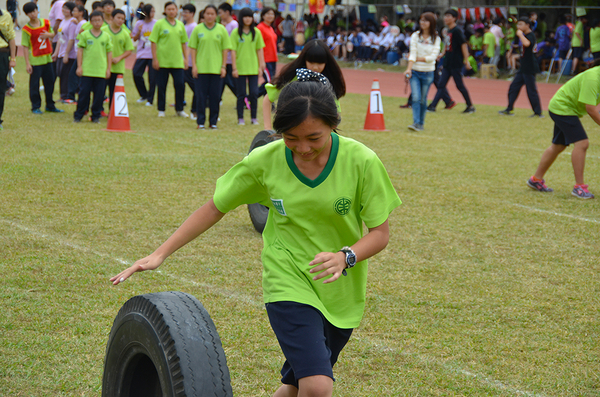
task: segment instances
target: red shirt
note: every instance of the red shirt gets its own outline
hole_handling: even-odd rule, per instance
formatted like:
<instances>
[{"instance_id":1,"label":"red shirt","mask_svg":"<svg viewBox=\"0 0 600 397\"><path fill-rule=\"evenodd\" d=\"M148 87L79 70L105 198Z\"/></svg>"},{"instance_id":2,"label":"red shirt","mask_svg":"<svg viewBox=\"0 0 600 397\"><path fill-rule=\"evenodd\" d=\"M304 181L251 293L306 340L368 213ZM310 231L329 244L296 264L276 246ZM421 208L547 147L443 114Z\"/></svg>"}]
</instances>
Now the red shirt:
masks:
<instances>
[{"instance_id":1,"label":"red shirt","mask_svg":"<svg viewBox=\"0 0 600 397\"><path fill-rule=\"evenodd\" d=\"M264 58L265 62L278 62L277 51L277 36L275 32L272 27L265 24L262 22L257 25L257 27L261 33L265 44L264 51Z\"/></svg>"}]
</instances>

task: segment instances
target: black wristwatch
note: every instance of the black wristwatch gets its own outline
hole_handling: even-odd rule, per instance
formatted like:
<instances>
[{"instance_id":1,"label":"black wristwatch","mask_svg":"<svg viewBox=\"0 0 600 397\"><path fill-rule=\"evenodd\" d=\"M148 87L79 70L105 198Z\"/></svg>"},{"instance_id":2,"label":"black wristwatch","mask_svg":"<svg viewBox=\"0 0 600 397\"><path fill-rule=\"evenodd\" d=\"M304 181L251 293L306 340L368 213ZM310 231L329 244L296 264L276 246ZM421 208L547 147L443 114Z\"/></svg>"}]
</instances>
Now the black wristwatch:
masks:
<instances>
[{"instance_id":1,"label":"black wristwatch","mask_svg":"<svg viewBox=\"0 0 600 397\"><path fill-rule=\"evenodd\" d=\"M339 251L342 252L346 255L345 263L346 262L347 269L349 269L355 266L356 262L356 255L350 247L346 246ZM342 273L345 277L347 274L346 269L344 269Z\"/></svg>"}]
</instances>

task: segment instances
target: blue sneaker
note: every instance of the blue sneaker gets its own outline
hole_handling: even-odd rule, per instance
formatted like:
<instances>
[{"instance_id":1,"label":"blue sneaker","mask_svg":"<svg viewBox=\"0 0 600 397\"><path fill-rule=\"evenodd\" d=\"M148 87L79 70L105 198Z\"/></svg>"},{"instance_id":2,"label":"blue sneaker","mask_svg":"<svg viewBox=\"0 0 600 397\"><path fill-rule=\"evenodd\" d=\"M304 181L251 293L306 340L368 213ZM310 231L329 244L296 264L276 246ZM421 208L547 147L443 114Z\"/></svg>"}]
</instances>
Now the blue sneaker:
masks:
<instances>
[{"instance_id":1,"label":"blue sneaker","mask_svg":"<svg viewBox=\"0 0 600 397\"><path fill-rule=\"evenodd\" d=\"M64 110L56 108L46 108L46 112L55 113L64 113Z\"/></svg>"},{"instance_id":2,"label":"blue sneaker","mask_svg":"<svg viewBox=\"0 0 600 397\"><path fill-rule=\"evenodd\" d=\"M588 185L583 184L585 185L575 185L573 190L572 193L573 196L583 199L590 199L595 198L593 194L589 192L588 187Z\"/></svg>"},{"instance_id":3,"label":"blue sneaker","mask_svg":"<svg viewBox=\"0 0 600 397\"><path fill-rule=\"evenodd\" d=\"M32 112L34 114L38 115L42 115L43 113L38 107L37 109L33 109Z\"/></svg>"}]
</instances>

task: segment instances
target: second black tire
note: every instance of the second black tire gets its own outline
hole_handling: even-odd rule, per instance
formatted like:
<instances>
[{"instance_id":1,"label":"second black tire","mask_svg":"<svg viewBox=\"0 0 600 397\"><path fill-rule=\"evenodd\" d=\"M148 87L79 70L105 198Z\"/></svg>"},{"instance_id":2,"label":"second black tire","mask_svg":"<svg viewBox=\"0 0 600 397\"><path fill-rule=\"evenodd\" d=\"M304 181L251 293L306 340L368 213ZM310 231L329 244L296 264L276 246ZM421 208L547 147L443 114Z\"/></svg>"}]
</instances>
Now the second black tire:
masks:
<instances>
[{"instance_id":1,"label":"second black tire","mask_svg":"<svg viewBox=\"0 0 600 397\"><path fill-rule=\"evenodd\" d=\"M199 301L191 295L181 292L162 292L133 297L125 303L114 320L106 350L102 388L102 397L232 397L230 377L223 348L214 324L208 313Z\"/></svg>"}]
</instances>

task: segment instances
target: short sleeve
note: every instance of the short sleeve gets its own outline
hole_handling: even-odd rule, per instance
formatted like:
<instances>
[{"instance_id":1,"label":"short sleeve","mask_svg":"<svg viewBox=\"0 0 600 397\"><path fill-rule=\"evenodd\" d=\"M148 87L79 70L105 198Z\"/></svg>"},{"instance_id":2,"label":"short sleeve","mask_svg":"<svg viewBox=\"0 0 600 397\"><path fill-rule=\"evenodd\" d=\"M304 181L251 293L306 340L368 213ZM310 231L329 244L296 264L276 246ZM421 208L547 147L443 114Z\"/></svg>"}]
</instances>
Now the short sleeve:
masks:
<instances>
[{"instance_id":1,"label":"short sleeve","mask_svg":"<svg viewBox=\"0 0 600 397\"><path fill-rule=\"evenodd\" d=\"M125 51L133 51L134 49L134 47L133 42L129 35L125 35Z\"/></svg>"},{"instance_id":2,"label":"short sleeve","mask_svg":"<svg viewBox=\"0 0 600 397\"><path fill-rule=\"evenodd\" d=\"M180 40L182 44L187 43L188 41L188 36L185 30L183 23L180 23L179 28L180 26Z\"/></svg>"},{"instance_id":3,"label":"short sleeve","mask_svg":"<svg viewBox=\"0 0 600 397\"><path fill-rule=\"evenodd\" d=\"M107 42L106 47L106 51L107 53L112 51L113 47L113 43L111 38L109 36Z\"/></svg>"},{"instance_id":4,"label":"short sleeve","mask_svg":"<svg viewBox=\"0 0 600 397\"><path fill-rule=\"evenodd\" d=\"M278 99L280 92L280 90L274 85L270 83L266 83L265 87L269 100L273 103L275 103Z\"/></svg>"},{"instance_id":5,"label":"short sleeve","mask_svg":"<svg viewBox=\"0 0 600 397\"><path fill-rule=\"evenodd\" d=\"M151 33L149 37L149 41L155 43L157 43L159 38L160 24L160 22L157 22L153 27Z\"/></svg>"},{"instance_id":6,"label":"short sleeve","mask_svg":"<svg viewBox=\"0 0 600 397\"><path fill-rule=\"evenodd\" d=\"M85 38L85 32L84 32L80 34L79 33L78 40L79 40L77 46L80 48L86 48L87 44L87 40Z\"/></svg>"},{"instance_id":7,"label":"short sleeve","mask_svg":"<svg viewBox=\"0 0 600 397\"><path fill-rule=\"evenodd\" d=\"M244 159L233 167L224 175L217 180L213 200L217 208L221 212L226 213L244 204L261 203L268 199L268 195L264 186L261 184L251 168L251 161L248 155Z\"/></svg>"},{"instance_id":8,"label":"short sleeve","mask_svg":"<svg viewBox=\"0 0 600 397\"><path fill-rule=\"evenodd\" d=\"M24 29L22 29L21 46L29 48L30 46L30 36L28 32Z\"/></svg>"},{"instance_id":9,"label":"short sleeve","mask_svg":"<svg viewBox=\"0 0 600 397\"><path fill-rule=\"evenodd\" d=\"M192 32L189 39L188 46L190 48L197 49L198 45L198 42L197 31L199 24Z\"/></svg>"},{"instance_id":10,"label":"short sleeve","mask_svg":"<svg viewBox=\"0 0 600 397\"><path fill-rule=\"evenodd\" d=\"M581 87L578 99L578 101L586 105L597 106L598 102L599 94L599 78L591 79L584 80L580 83Z\"/></svg>"},{"instance_id":11,"label":"short sleeve","mask_svg":"<svg viewBox=\"0 0 600 397\"><path fill-rule=\"evenodd\" d=\"M256 49L259 50L265 47L265 43L261 32L257 29L255 27L256 41Z\"/></svg>"},{"instance_id":12,"label":"short sleeve","mask_svg":"<svg viewBox=\"0 0 600 397\"><path fill-rule=\"evenodd\" d=\"M221 44L222 46L222 50L229 50L233 49L230 37L226 30L222 36Z\"/></svg>"},{"instance_id":13,"label":"short sleeve","mask_svg":"<svg viewBox=\"0 0 600 397\"><path fill-rule=\"evenodd\" d=\"M392 183L384 166L378 157L373 153L372 157L366 164L365 168L363 188L361 194L361 217L366 226L369 228L377 227L384 223L388 218L390 213L402 203Z\"/></svg>"}]
</instances>

